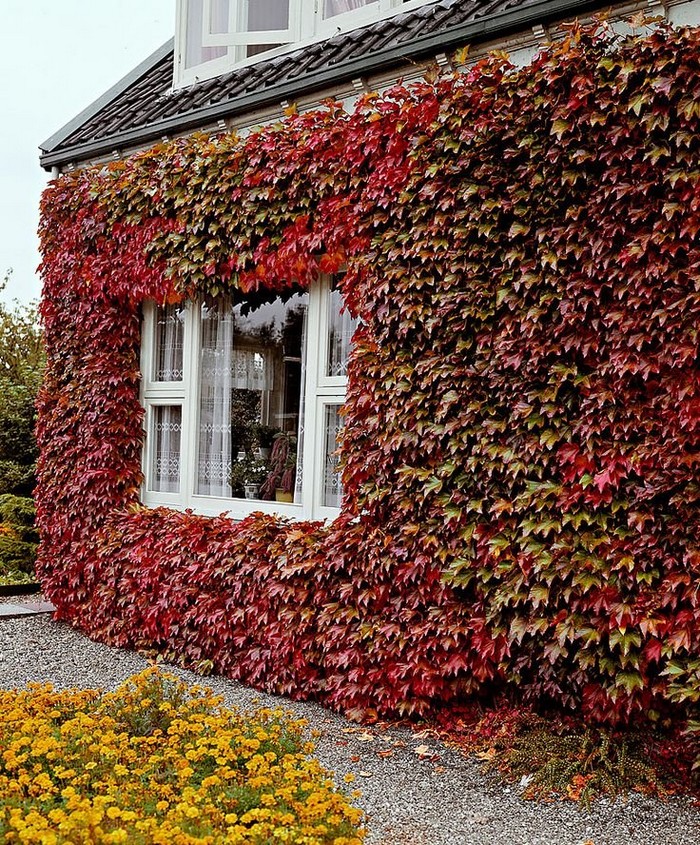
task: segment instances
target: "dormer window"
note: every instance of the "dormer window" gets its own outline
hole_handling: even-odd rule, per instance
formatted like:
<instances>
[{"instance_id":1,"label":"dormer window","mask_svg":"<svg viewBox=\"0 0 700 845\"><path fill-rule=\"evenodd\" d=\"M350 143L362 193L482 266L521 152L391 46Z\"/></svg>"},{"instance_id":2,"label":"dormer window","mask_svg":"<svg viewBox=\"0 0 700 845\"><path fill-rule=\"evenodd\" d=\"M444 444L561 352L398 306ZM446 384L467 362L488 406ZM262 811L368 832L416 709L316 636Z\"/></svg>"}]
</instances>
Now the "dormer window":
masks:
<instances>
[{"instance_id":1,"label":"dormer window","mask_svg":"<svg viewBox=\"0 0 700 845\"><path fill-rule=\"evenodd\" d=\"M295 0L202 0L203 5L201 34L202 44L206 47L261 46L271 49L276 46L298 40L301 34L298 30L299 16L297 12Z\"/></svg>"},{"instance_id":2,"label":"dormer window","mask_svg":"<svg viewBox=\"0 0 700 845\"><path fill-rule=\"evenodd\" d=\"M424 4L431 0L178 0L178 47L176 51L175 84L188 84L224 73L236 66L258 61L261 55L270 56L285 52L298 46L367 24L383 16Z\"/></svg>"}]
</instances>

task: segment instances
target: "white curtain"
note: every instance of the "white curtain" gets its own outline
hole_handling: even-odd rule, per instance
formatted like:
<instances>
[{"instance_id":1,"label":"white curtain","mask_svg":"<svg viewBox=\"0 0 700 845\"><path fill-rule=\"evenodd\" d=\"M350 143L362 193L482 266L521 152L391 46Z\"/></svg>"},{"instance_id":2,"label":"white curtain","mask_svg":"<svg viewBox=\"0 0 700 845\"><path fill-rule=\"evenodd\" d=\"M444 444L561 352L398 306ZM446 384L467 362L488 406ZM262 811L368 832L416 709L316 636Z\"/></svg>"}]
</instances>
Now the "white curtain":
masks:
<instances>
[{"instance_id":1,"label":"white curtain","mask_svg":"<svg viewBox=\"0 0 700 845\"><path fill-rule=\"evenodd\" d=\"M180 489L182 410L180 405L167 406L152 406L152 422L151 441L153 445L152 490L160 492L177 493ZM169 305L156 310L155 330L156 334L154 370L152 377L155 382L180 382L183 378L183 350L184 310L181 306Z\"/></svg>"},{"instance_id":2,"label":"white curtain","mask_svg":"<svg viewBox=\"0 0 700 845\"><path fill-rule=\"evenodd\" d=\"M229 478L231 467L231 392L234 385L232 376L233 342L233 315L230 309L217 310L204 307L202 311L202 339L200 365L200 411L197 492L202 495L231 497Z\"/></svg>"},{"instance_id":3,"label":"white curtain","mask_svg":"<svg viewBox=\"0 0 700 845\"><path fill-rule=\"evenodd\" d=\"M183 377L183 338L184 312L179 306L169 305L164 308L158 308L156 316L156 355L154 380L160 382L174 382L181 381Z\"/></svg>"},{"instance_id":4,"label":"white curtain","mask_svg":"<svg viewBox=\"0 0 700 845\"><path fill-rule=\"evenodd\" d=\"M188 0L187 7L185 66L191 68L210 60L227 55L227 47L203 47L202 41L204 28L203 13L203 0ZM211 22L207 22L207 30L216 33L227 33L229 26L229 0L212 0L212 9Z\"/></svg>"},{"instance_id":5,"label":"white curtain","mask_svg":"<svg viewBox=\"0 0 700 845\"><path fill-rule=\"evenodd\" d=\"M301 362L299 420L297 438L297 457L295 487L295 502L301 502L301 498L303 481L303 456L305 433L306 376L307 374L307 327L308 309L304 308L303 313L302 334Z\"/></svg>"},{"instance_id":6,"label":"white curtain","mask_svg":"<svg viewBox=\"0 0 700 845\"><path fill-rule=\"evenodd\" d=\"M272 373L268 373L264 351L256 351L252 349L238 349L232 352L231 365L233 372L233 379L232 388L254 390L261 391L273 389L273 380Z\"/></svg>"},{"instance_id":7,"label":"white curtain","mask_svg":"<svg viewBox=\"0 0 700 845\"><path fill-rule=\"evenodd\" d=\"M376 0L325 0L324 13L324 18L329 18L343 13L361 8L375 1Z\"/></svg>"},{"instance_id":8,"label":"white curtain","mask_svg":"<svg viewBox=\"0 0 700 845\"><path fill-rule=\"evenodd\" d=\"M180 493L180 487L182 410L181 406L153 406L152 411L154 448L153 453L153 470L152 475L154 491L170 493Z\"/></svg>"},{"instance_id":9,"label":"white curtain","mask_svg":"<svg viewBox=\"0 0 700 845\"><path fill-rule=\"evenodd\" d=\"M324 506L337 508L341 505L343 490L341 477L338 470L339 464L339 457L336 453L339 447L339 440L344 424L344 420L340 413L341 404L327 404L325 408L324 431L324 457L323 502Z\"/></svg>"}]
</instances>

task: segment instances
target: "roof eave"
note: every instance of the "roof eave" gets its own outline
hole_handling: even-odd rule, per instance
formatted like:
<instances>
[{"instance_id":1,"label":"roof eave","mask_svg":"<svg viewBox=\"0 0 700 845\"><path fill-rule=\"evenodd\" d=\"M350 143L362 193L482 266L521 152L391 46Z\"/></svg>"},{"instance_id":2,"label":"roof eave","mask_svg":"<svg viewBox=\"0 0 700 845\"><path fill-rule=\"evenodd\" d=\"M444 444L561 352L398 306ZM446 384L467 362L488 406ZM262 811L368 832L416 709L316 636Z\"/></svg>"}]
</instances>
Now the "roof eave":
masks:
<instances>
[{"instance_id":1,"label":"roof eave","mask_svg":"<svg viewBox=\"0 0 700 845\"><path fill-rule=\"evenodd\" d=\"M40 150L50 153L77 129L94 116L114 99L135 83L156 64L164 59L173 49L175 40L171 38L122 78L114 85L40 145Z\"/></svg>"},{"instance_id":2,"label":"roof eave","mask_svg":"<svg viewBox=\"0 0 700 845\"><path fill-rule=\"evenodd\" d=\"M40 157L41 166L47 169L103 156L120 150L138 147L172 133L185 131L215 123L220 120L232 117L327 87L331 84L345 81L377 71L387 69L476 41L487 41L539 23L543 24L573 12L587 12L601 7L600 0L541 0L541 2L461 25L444 33L432 35L355 59L264 90L182 114L145 126L53 152L46 141L45 151ZM49 141L68 134L65 130L72 125L72 131L80 125L81 115L53 136ZM117 95L115 89L119 86L125 87L123 80L101 99L103 105ZM131 74L139 72L136 78L144 73L145 62ZM158 51L151 59L152 64L157 54L162 61L162 52ZM85 111L90 112L94 105ZM94 109L89 116L94 116Z\"/></svg>"}]
</instances>

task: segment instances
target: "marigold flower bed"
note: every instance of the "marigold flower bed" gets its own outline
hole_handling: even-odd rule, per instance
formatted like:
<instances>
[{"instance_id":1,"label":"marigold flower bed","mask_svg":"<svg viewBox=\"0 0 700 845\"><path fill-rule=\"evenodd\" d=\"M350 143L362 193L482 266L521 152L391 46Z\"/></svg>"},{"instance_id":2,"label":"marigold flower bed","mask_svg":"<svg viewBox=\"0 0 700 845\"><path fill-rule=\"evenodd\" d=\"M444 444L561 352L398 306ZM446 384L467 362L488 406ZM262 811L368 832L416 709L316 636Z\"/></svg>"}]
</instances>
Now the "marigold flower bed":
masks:
<instances>
[{"instance_id":1,"label":"marigold flower bed","mask_svg":"<svg viewBox=\"0 0 700 845\"><path fill-rule=\"evenodd\" d=\"M111 843L179 845L229 843L303 843L307 845L362 845L362 811L352 807L317 760L309 756L314 747L303 739L303 722L293 721L281 711L260 710L251 715L223 707L220 699L201 687L190 687L175 677L151 668L133 677L112 694L93 690L56 691L49 685L31 685L24 691L0 691L0 840L4 843L37 843L45 845L79 845L83 843Z\"/></svg>"}]
</instances>

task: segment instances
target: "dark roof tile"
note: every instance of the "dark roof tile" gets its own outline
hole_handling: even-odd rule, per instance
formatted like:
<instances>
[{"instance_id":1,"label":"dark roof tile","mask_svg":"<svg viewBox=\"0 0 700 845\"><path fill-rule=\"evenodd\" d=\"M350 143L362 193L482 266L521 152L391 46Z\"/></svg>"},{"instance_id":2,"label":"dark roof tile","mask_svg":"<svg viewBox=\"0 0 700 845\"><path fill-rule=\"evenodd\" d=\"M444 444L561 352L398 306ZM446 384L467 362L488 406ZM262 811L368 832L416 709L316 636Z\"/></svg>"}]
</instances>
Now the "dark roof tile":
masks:
<instances>
[{"instance_id":1,"label":"dark roof tile","mask_svg":"<svg viewBox=\"0 0 700 845\"><path fill-rule=\"evenodd\" d=\"M463 25L512 10L536 6L547 8L548 0L436 0L432 4L401 13L347 33L339 33L324 41L232 71L215 79L203 81L189 87L171 91L173 52L162 48L150 65L144 63L140 76L120 89L116 85L113 96L97 103L93 115L87 110L85 120L78 119L48 140L44 157L56 161L69 161L72 150L84 155L87 148L94 152L94 142L113 138L118 144L126 132L132 144L137 137L156 137L162 131L158 124L181 115L191 125L196 121L198 109L229 103L234 107L238 99L245 96L247 104L254 93L262 104L269 101L277 89L294 84L299 92L319 87L318 75L333 67L337 79L350 78L368 57L380 57L389 50L400 48L391 59L395 65L410 54L411 46L430 36L443 37ZM559 8L565 0L549 0ZM279 99L289 99L289 94L284 92Z\"/></svg>"}]
</instances>

